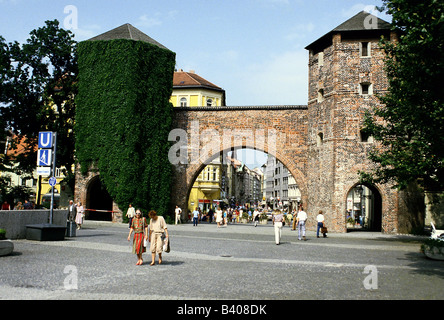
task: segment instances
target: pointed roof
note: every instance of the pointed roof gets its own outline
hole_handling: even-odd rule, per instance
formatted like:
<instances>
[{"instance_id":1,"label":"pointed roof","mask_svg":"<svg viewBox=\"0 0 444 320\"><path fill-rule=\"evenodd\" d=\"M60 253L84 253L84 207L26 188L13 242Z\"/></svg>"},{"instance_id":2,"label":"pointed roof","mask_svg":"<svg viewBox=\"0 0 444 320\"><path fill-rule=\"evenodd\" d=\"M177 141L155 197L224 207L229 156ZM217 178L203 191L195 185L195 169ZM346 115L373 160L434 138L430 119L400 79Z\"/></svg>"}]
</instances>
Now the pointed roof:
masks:
<instances>
[{"instance_id":1,"label":"pointed roof","mask_svg":"<svg viewBox=\"0 0 444 320\"><path fill-rule=\"evenodd\" d=\"M178 89L176 88L201 87L219 91L223 91L223 89L219 87L200 76L193 72L185 72L182 70L174 72L173 81L173 88Z\"/></svg>"},{"instance_id":2,"label":"pointed roof","mask_svg":"<svg viewBox=\"0 0 444 320\"><path fill-rule=\"evenodd\" d=\"M391 30L391 24L365 11L362 11L357 14L332 30L333 31L361 31L378 29L379 30Z\"/></svg>"},{"instance_id":3,"label":"pointed roof","mask_svg":"<svg viewBox=\"0 0 444 320\"><path fill-rule=\"evenodd\" d=\"M120 26L90 39L88 41L106 40L125 39L146 42L157 46L161 48L170 50L164 46L141 31L130 24L126 22L126 24Z\"/></svg>"},{"instance_id":4,"label":"pointed roof","mask_svg":"<svg viewBox=\"0 0 444 320\"><path fill-rule=\"evenodd\" d=\"M342 33L354 33L358 32L363 33L380 33L383 31L387 31L391 30L392 26L391 24L365 11L361 11L326 34L305 47L305 49L310 50L326 43L331 43L331 38L333 33L341 32Z\"/></svg>"}]
</instances>

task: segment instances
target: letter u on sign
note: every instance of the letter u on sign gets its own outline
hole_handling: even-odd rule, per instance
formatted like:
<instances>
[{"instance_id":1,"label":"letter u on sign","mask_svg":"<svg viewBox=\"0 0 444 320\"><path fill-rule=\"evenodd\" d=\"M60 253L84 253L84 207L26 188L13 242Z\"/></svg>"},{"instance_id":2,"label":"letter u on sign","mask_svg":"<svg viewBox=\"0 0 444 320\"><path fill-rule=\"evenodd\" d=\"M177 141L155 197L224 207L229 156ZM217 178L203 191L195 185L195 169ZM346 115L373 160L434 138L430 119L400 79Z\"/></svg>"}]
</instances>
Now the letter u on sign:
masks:
<instances>
[{"instance_id":1,"label":"letter u on sign","mask_svg":"<svg viewBox=\"0 0 444 320\"><path fill-rule=\"evenodd\" d=\"M38 147L39 148L52 148L53 146L53 132L39 132Z\"/></svg>"}]
</instances>

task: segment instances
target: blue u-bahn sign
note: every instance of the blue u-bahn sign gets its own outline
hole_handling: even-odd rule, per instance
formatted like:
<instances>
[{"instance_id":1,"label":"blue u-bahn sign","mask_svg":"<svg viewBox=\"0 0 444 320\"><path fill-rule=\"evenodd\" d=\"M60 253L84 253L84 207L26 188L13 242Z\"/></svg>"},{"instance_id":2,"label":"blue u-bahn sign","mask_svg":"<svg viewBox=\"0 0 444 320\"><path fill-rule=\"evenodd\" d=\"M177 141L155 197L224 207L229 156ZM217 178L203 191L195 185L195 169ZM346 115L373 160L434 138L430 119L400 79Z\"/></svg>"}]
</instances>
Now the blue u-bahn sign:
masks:
<instances>
[{"instance_id":1,"label":"blue u-bahn sign","mask_svg":"<svg viewBox=\"0 0 444 320\"><path fill-rule=\"evenodd\" d=\"M39 132L38 147L40 149L49 149L53 147L53 132Z\"/></svg>"}]
</instances>

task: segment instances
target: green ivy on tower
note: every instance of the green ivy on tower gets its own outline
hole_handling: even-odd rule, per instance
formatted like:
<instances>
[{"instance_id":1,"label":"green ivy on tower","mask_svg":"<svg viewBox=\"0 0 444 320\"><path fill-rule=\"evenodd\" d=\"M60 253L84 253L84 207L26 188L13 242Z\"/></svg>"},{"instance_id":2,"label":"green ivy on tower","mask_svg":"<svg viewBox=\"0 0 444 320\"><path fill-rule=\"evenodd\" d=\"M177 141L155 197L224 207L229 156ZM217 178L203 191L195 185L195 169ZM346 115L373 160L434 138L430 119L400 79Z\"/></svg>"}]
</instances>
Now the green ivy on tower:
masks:
<instances>
[{"instance_id":1,"label":"green ivy on tower","mask_svg":"<svg viewBox=\"0 0 444 320\"><path fill-rule=\"evenodd\" d=\"M120 208L127 208L129 203L146 213L153 208L160 215L166 215L170 200L171 175L172 169L168 157L169 146L168 135L171 128L173 107L169 102L172 91L172 86L175 63L175 53L171 51L146 42L122 39L103 41L81 41L78 46L79 82L79 90L76 99L76 123L74 128L76 137L76 156L81 168L82 174L86 174L89 170L98 170L103 184L110 195Z\"/></svg>"}]
</instances>

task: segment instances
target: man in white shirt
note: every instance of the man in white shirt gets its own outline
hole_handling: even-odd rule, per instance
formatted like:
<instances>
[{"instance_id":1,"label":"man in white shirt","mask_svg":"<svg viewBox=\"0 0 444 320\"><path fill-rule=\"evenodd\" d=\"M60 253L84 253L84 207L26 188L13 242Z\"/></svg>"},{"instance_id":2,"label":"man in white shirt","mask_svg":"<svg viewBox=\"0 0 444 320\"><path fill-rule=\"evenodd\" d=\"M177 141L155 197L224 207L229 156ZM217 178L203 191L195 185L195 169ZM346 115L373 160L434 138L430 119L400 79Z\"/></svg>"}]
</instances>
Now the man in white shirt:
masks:
<instances>
[{"instance_id":1,"label":"man in white shirt","mask_svg":"<svg viewBox=\"0 0 444 320\"><path fill-rule=\"evenodd\" d=\"M175 213L175 223L177 226L178 222L181 223L181 215L182 211L181 208L179 208L176 204Z\"/></svg>"},{"instance_id":2,"label":"man in white shirt","mask_svg":"<svg viewBox=\"0 0 444 320\"><path fill-rule=\"evenodd\" d=\"M298 240L302 240L301 238L301 234L303 239L305 241L306 239L305 234L306 236L306 231L305 224L307 219L307 215L305 211L303 211L303 207L300 207L300 210L297 215L297 222L296 220L298 231Z\"/></svg>"},{"instance_id":3,"label":"man in white shirt","mask_svg":"<svg viewBox=\"0 0 444 320\"><path fill-rule=\"evenodd\" d=\"M198 207L196 207L196 208L193 212L193 226L197 226L198 225L198 221L199 215Z\"/></svg>"},{"instance_id":4,"label":"man in white shirt","mask_svg":"<svg viewBox=\"0 0 444 320\"><path fill-rule=\"evenodd\" d=\"M131 204L129 204L129 208L128 208L126 216L128 217L129 221L129 228L131 228L133 218L135 217L135 208L131 206L133 205Z\"/></svg>"},{"instance_id":5,"label":"man in white shirt","mask_svg":"<svg viewBox=\"0 0 444 320\"><path fill-rule=\"evenodd\" d=\"M319 213L316 218L317 224L317 238L319 238L319 233L320 229L324 227L324 217L322 209L321 211L320 209ZM327 234L323 233L324 238L327 236L325 235Z\"/></svg>"}]
</instances>

